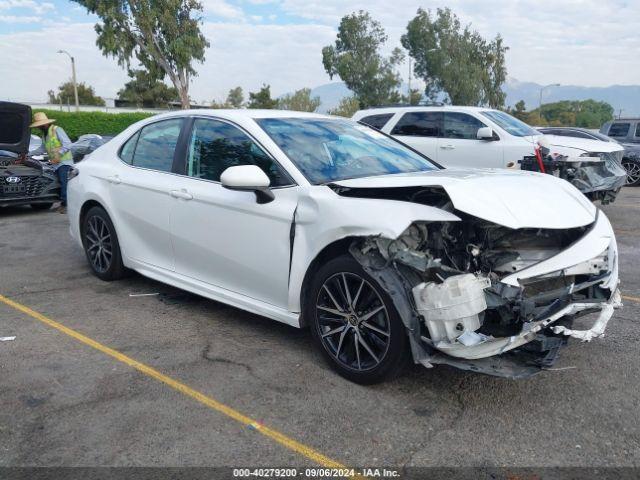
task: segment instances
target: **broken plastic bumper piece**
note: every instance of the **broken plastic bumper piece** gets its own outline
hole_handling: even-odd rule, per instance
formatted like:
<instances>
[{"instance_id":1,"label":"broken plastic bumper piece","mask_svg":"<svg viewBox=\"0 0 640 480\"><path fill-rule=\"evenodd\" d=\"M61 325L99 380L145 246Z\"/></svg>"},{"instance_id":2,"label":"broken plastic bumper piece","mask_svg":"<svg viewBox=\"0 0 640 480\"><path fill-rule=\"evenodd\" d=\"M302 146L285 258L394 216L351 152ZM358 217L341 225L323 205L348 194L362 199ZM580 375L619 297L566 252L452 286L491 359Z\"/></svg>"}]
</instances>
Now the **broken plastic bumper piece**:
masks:
<instances>
[{"instance_id":1,"label":"broken plastic bumper piece","mask_svg":"<svg viewBox=\"0 0 640 480\"><path fill-rule=\"evenodd\" d=\"M576 330L570 329L564 326L556 326L552 327L552 331L556 334L560 334L578 339L583 341L588 342L595 338L603 336L608 323L614 312L614 309L622 306L620 290L616 290L612 301L603 307L597 319L589 330Z\"/></svg>"}]
</instances>

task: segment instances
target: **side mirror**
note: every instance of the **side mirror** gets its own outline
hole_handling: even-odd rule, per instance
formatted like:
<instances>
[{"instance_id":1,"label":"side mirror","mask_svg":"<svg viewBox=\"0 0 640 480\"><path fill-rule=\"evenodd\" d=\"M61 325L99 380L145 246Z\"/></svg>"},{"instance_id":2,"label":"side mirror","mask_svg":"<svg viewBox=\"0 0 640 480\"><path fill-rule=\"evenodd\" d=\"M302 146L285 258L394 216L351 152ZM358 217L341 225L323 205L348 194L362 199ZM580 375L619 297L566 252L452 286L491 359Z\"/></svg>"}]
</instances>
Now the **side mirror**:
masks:
<instances>
[{"instance_id":1,"label":"side mirror","mask_svg":"<svg viewBox=\"0 0 640 480\"><path fill-rule=\"evenodd\" d=\"M266 174L256 165L243 165L239 166L232 166L223 171L220 178L222 186L231 190L246 191L253 191L256 196L256 201L260 204L269 203L275 199L273 192L269 189L270 181Z\"/></svg>"},{"instance_id":2,"label":"side mirror","mask_svg":"<svg viewBox=\"0 0 640 480\"><path fill-rule=\"evenodd\" d=\"M492 141L494 140L494 134L493 130L489 127L482 127L478 129L477 134L477 139L479 140Z\"/></svg>"}]
</instances>

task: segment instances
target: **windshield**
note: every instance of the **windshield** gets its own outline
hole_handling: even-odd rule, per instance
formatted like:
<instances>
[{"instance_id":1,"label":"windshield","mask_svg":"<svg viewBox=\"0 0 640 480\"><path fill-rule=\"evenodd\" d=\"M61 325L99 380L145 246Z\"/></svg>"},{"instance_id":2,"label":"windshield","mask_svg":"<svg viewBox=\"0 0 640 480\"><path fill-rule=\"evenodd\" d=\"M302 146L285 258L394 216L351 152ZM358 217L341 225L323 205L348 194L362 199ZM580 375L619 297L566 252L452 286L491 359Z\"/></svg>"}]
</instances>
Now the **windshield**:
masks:
<instances>
[{"instance_id":1,"label":"windshield","mask_svg":"<svg viewBox=\"0 0 640 480\"><path fill-rule=\"evenodd\" d=\"M480 113L491 120L510 134L519 137L540 135L540 133L525 123L504 112L495 110L487 110Z\"/></svg>"},{"instance_id":2,"label":"windshield","mask_svg":"<svg viewBox=\"0 0 640 480\"><path fill-rule=\"evenodd\" d=\"M255 120L260 126L282 150L311 183L316 184L361 177L435 170L437 167L425 158L392 139L369 127L347 120L312 118L269 118Z\"/></svg>"}]
</instances>

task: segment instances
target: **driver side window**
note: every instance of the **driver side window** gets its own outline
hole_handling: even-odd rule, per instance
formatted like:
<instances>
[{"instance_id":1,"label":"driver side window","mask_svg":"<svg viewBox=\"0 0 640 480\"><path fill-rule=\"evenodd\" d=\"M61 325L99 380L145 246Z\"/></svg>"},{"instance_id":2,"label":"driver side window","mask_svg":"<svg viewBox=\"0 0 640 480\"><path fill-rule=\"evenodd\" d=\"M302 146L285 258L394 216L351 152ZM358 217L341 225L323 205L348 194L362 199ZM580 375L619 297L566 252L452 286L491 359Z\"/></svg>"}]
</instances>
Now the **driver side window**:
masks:
<instances>
[{"instance_id":1,"label":"driver side window","mask_svg":"<svg viewBox=\"0 0 640 480\"><path fill-rule=\"evenodd\" d=\"M465 113L453 112L444 112L444 138L477 140L477 133L479 129L486 126L483 122L472 116Z\"/></svg>"},{"instance_id":2,"label":"driver side window","mask_svg":"<svg viewBox=\"0 0 640 480\"><path fill-rule=\"evenodd\" d=\"M219 182L221 174L229 167L243 165L255 165L261 168L269 178L271 187L291 185L292 181L283 171L250 137L237 127L222 121L205 119L195 119L193 126L188 151L187 176Z\"/></svg>"}]
</instances>

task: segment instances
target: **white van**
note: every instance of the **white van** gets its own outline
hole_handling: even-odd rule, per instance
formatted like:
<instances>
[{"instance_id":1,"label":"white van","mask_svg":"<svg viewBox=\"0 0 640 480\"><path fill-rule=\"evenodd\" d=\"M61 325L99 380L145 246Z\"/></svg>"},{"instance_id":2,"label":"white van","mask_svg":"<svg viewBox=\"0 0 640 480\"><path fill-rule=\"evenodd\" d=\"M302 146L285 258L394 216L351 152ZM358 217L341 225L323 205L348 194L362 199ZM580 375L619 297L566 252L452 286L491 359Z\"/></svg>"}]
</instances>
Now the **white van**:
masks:
<instances>
[{"instance_id":1,"label":"white van","mask_svg":"<svg viewBox=\"0 0 640 480\"><path fill-rule=\"evenodd\" d=\"M398 107L376 108L358 111L353 118L392 136L405 143L445 167L519 168L518 162L526 156L533 155L535 146L543 135L523 122L504 112L488 108L448 106L408 106ZM620 163L625 148L616 143L551 135L544 135L546 144L550 149L550 153L572 157L599 157Z\"/></svg>"}]
</instances>

